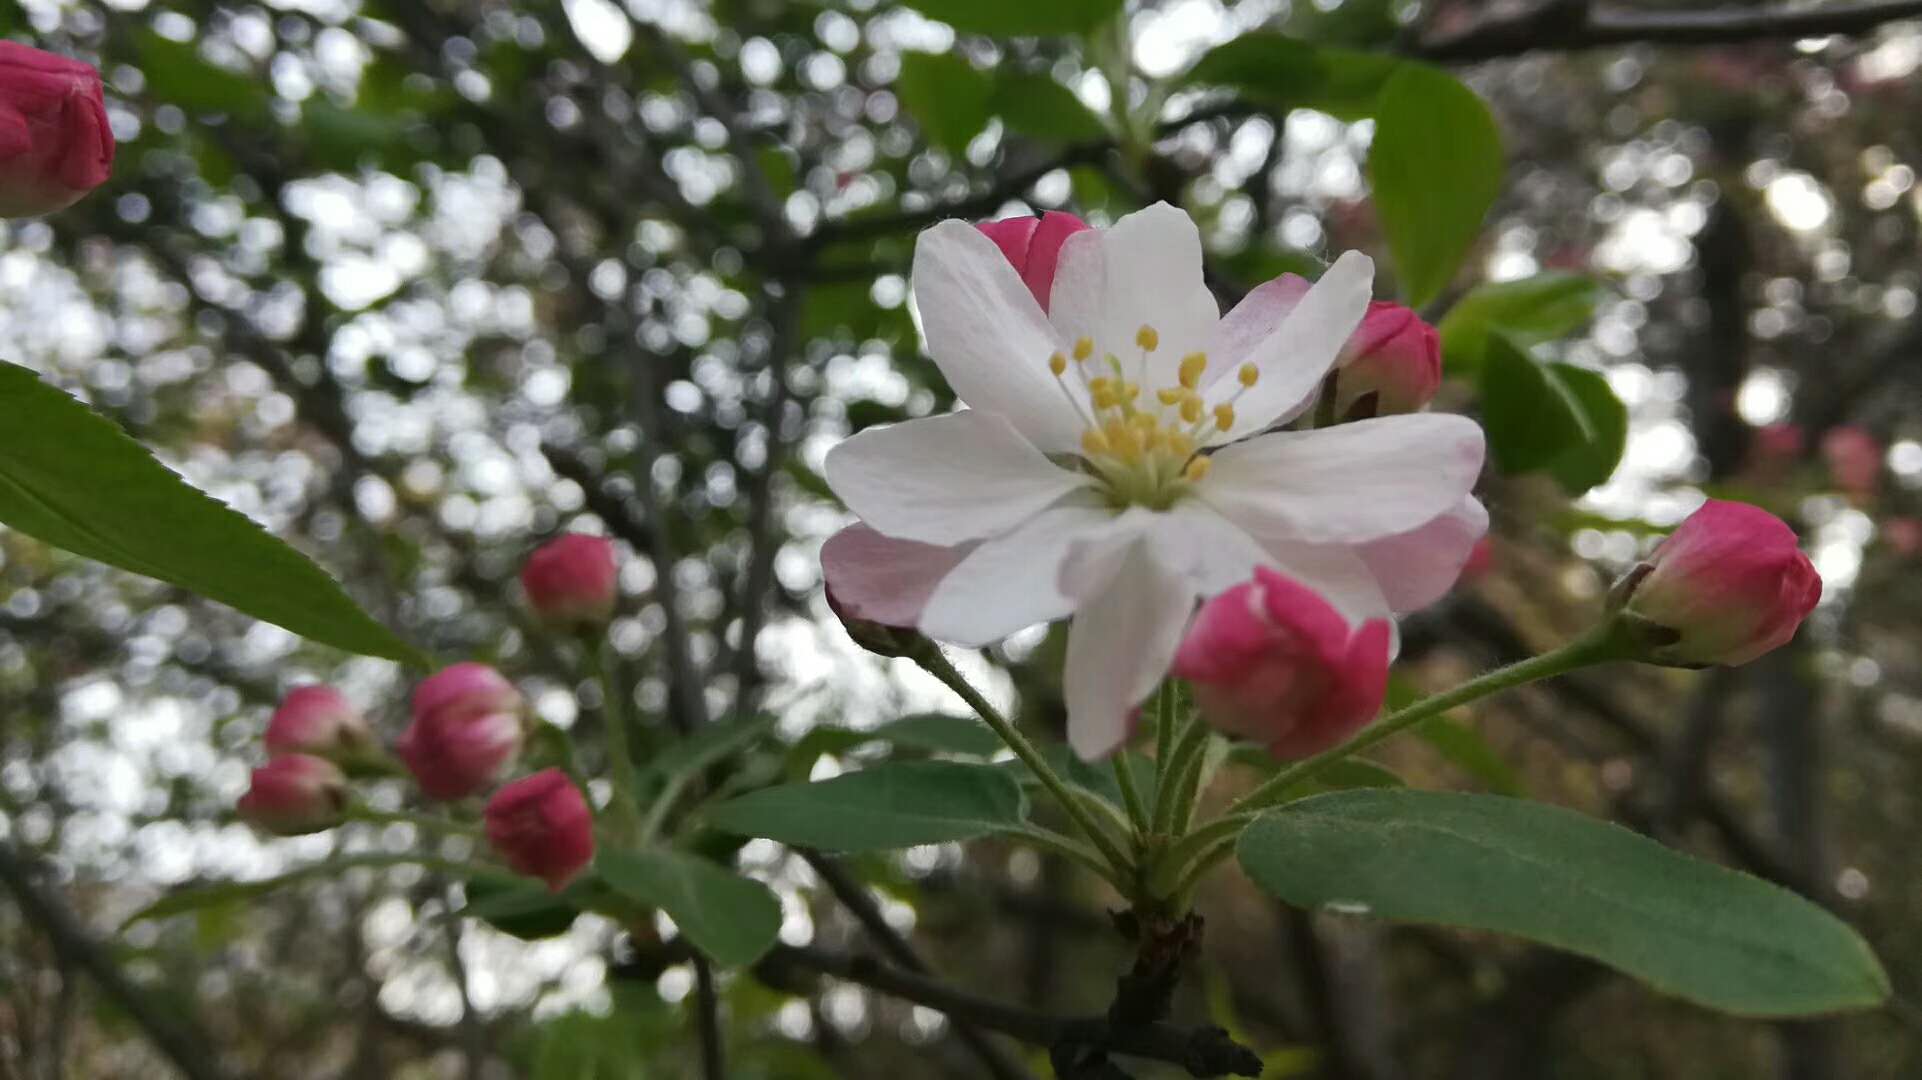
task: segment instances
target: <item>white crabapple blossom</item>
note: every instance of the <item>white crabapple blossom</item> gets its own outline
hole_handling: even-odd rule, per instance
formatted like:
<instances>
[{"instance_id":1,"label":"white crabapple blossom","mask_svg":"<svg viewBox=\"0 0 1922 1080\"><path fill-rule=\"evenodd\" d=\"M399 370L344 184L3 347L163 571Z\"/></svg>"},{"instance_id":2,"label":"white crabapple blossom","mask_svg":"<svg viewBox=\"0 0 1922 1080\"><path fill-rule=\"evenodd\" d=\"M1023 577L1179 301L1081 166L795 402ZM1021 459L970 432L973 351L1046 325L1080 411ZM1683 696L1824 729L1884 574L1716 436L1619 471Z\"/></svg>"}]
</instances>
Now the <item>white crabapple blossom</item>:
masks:
<instances>
[{"instance_id":1,"label":"white crabapple blossom","mask_svg":"<svg viewBox=\"0 0 1922 1080\"><path fill-rule=\"evenodd\" d=\"M951 643L980 647L1030 625L1072 616L1064 677L1070 744L1085 759L1108 755L1127 739L1137 708L1164 676L1196 604L1270 566L1316 590L1353 622L1426 606L1449 588L1488 521L1471 491L1483 462L1484 434L1464 416L1423 413L1370 419L1316 430L1276 430L1308 409L1371 299L1372 262L1353 251L1340 257L1312 287L1292 275L1261 285L1224 316L1203 280L1200 235L1185 211L1159 204L1063 241L1046 310L993 240L962 220L938 223L918 237L911 281L928 351L967 409L858 432L832 449L825 460L828 484L862 522L832 541L841 553L823 560L839 602Z\"/></svg>"}]
</instances>

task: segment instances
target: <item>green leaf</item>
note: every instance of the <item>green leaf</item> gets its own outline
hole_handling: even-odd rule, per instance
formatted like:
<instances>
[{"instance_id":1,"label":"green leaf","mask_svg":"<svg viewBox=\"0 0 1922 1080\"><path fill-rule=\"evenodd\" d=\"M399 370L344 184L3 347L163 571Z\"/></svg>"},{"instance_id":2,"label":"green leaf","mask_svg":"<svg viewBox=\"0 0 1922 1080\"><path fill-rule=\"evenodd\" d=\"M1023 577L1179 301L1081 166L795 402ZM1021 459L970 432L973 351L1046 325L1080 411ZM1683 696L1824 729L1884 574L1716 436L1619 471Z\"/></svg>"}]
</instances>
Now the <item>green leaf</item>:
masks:
<instances>
[{"instance_id":1,"label":"green leaf","mask_svg":"<svg viewBox=\"0 0 1922 1080\"><path fill-rule=\"evenodd\" d=\"M1383 54L1319 46L1277 33L1264 31L1240 35L1203 55L1184 77L1187 84L1233 88L1246 97L1281 112L1297 108L1311 108L1351 121L1375 115L1384 88L1403 62Z\"/></svg>"},{"instance_id":2,"label":"green leaf","mask_svg":"<svg viewBox=\"0 0 1922 1080\"><path fill-rule=\"evenodd\" d=\"M1360 758L1346 758L1332 763L1322 769L1313 777L1291 785L1284 791L1294 798L1331 791L1379 787L1405 787L1405 780L1386 767ZM1242 743L1232 746L1228 759L1230 763L1252 769L1264 775L1271 775L1291 763L1278 760L1264 748L1253 744Z\"/></svg>"},{"instance_id":3,"label":"green leaf","mask_svg":"<svg viewBox=\"0 0 1922 1080\"><path fill-rule=\"evenodd\" d=\"M1555 340L1587 324L1606 290L1592 277L1560 271L1550 271L1520 280L1486 283L1473 289L1452 306L1438 326L1449 374L1472 380L1480 370L1488 334L1498 330L1523 347Z\"/></svg>"},{"instance_id":4,"label":"green leaf","mask_svg":"<svg viewBox=\"0 0 1922 1080\"><path fill-rule=\"evenodd\" d=\"M1411 306L1422 307L1447 287L1501 187L1505 165L1503 146L1494 118L1480 98L1446 71L1424 65L1403 62L1388 79L1382 90L1369 165L1378 215L1390 246L1403 293Z\"/></svg>"},{"instance_id":5,"label":"green leaf","mask_svg":"<svg viewBox=\"0 0 1922 1080\"><path fill-rule=\"evenodd\" d=\"M710 725L684 738L674 741L646 762L637 772L636 780L643 788L665 782L676 776L703 770L770 735L776 723L773 716L754 716L735 723Z\"/></svg>"},{"instance_id":6,"label":"green leaf","mask_svg":"<svg viewBox=\"0 0 1922 1080\"><path fill-rule=\"evenodd\" d=\"M1079 34L1096 28L1115 16L1122 8L1125 0L904 0L905 5L960 31L1005 36L1033 36Z\"/></svg>"},{"instance_id":7,"label":"green leaf","mask_svg":"<svg viewBox=\"0 0 1922 1080\"><path fill-rule=\"evenodd\" d=\"M1561 453L1549 465L1550 472L1569 495L1578 497L1590 488L1607 482L1622 458L1627 443L1629 419L1625 405L1617 398L1604 375L1596 371L1564 363L1548 364L1552 376L1558 379L1580 406L1589 435L1584 443Z\"/></svg>"},{"instance_id":8,"label":"green leaf","mask_svg":"<svg viewBox=\"0 0 1922 1080\"><path fill-rule=\"evenodd\" d=\"M1847 925L1809 901L1759 879L1683 855L1626 829L1561 808L1501 796L1397 790L1363 790L1315 797L1265 813L1243 832L1236 847L1239 861L1259 887L1294 905L1509 934L1590 957L1682 998L1737 1015L1788 1017L1874 1007L1890 996L1888 979L1866 943Z\"/></svg>"},{"instance_id":9,"label":"green leaf","mask_svg":"<svg viewBox=\"0 0 1922 1080\"><path fill-rule=\"evenodd\" d=\"M608 886L630 898L665 911L694 946L719 963L732 966L747 965L759 959L776 941L781 923L780 901L763 884L740 876L706 859L671 851L605 853L597 861L598 874Z\"/></svg>"},{"instance_id":10,"label":"green leaf","mask_svg":"<svg viewBox=\"0 0 1922 1080\"><path fill-rule=\"evenodd\" d=\"M465 885L466 903L460 914L483 920L508 935L527 940L539 940L564 934L572 925L582 909L565 897L582 885L578 881L558 896L542 885L523 879L497 875L472 877Z\"/></svg>"},{"instance_id":11,"label":"green leaf","mask_svg":"<svg viewBox=\"0 0 1922 1080\"><path fill-rule=\"evenodd\" d=\"M713 827L743 835L771 839L787 844L844 852L884 850L970 839L1023 823L1027 801L1019 785L1001 767L940 761L888 763L814 783L784 785L753 792L707 810L704 816Z\"/></svg>"},{"instance_id":12,"label":"green leaf","mask_svg":"<svg viewBox=\"0 0 1922 1080\"><path fill-rule=\"evenodd\" d=\"M242 515L187 484L116 426L24 368L0 362L0 524L86 557L186 588L316 641L357 653L422 664L421 655L361 610L325 571Z\"/></svg>"},{"instance_id":13,"label":"green leaf","mask_svg":"<svg viewBox=\"0 0 1922 1080\"><path fill-rule=\"evenodd\" d=\"M896 88L902 104L919 125L929 143L959 157L970 141L983 130L992 113L993 85L988 75L974 68L964 57L950 53L935 54L910 52L901 56L901 68Z\"/></svg>"},{"instance_id":14,"label":"green leaf","mask_svg":"<svg viewBox=\"0 0 1922 1080\"><path fill-rule=\"evenodd\" d=\"M977 719L936 714L925 714L906 717L884 724L869 733L870 738L886 741L896 746L933 752L991 758L1006 747L994 731Z\"/></svg>"},{"instance_id":15,"label":"green leaf","mask_svg":"<svg viewBox=\"0 0 1922 1080\"><path fill-rule=\"evenodd\" d=\"M1037 139L1069 143L1093 142L1107 137L1107 129L1070 89L1045 73L1014 71L1000 76L996 82L990 107L993 114L1001 116L1011 130Z\"/></svg>"},{"instance_id":16,"label":"green leaf","mask_svg":"<svg viewBox=\"0 0 1922 1080\"><path fill-rule=\"evenodd\" d=\"M1504 472L1522 472L1542 468L1594 438L1580 401L1549 366L1539 363L1499 332L1488 339L1481 378L1483 423L1494 462Z\"/></svg>"},{"instance_id":17,"label":"green leaf","mask_svg":"<svg viewBox=\"0 0 1922 1080\"><path fill-rule=\"evenodd\" d=\"M223 113L245 118L264 117L271 87L265 79L250 77L207 61L192 43L175 41L149 30L141 30L134 40L139 66L147 81L148 94L156 101L164 101L194 113Z\"/></svg>"},{"instance_id":18,"label":"green leaf","mask_svg":"<svg viewBox=\"0 0 1922 1080\"><path fill-rule=\"evenodd\" d=\"M1524 794L1522 783L1516 772L1476 730L1440 715L1416 727L1416 735L1426 742L1451 764L1469 774L1494 793L1511 796Z\"/></svg>"}]
</instances>

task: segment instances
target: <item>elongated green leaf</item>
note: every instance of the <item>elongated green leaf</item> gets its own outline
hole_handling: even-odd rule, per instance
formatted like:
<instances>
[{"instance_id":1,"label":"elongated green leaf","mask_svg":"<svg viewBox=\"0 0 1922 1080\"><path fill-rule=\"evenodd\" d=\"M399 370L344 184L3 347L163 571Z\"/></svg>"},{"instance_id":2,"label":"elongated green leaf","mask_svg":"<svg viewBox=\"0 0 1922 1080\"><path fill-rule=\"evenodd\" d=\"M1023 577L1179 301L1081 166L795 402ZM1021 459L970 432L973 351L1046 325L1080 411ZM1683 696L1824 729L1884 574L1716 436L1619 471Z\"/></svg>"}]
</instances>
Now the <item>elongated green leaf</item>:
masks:
<instances>
[{"instance_id":1,"label":"elongated green leaf","mask_svg":"<svg viewBox=\"0 0 1922 1080\"><path fill-rule=\"evenodd\" d=\"M1398 775L1384 766L1359 758L1347 758L1333 763L1322 769L1313 777L1285 789L1284 798L1295 798L1331 791L1378 787L1402 787L1406 784ZM1229 761L1233 764L1249 768L1265 775L1271 775L1289 763L1277 759L1261 747L1248 744L1238 744L1229 752Z\"/></svg>"},{"instance_id":2,"label":"elongated green leaf","mask_svg":"<svg viewBox=\"0 0 1922 1080\"><path fill-rule=\"evenodd\" d=\"M338 857L305 865L273 877L241 881L224 881L184 886L174 890L128 917L122 925L129 925L144 920L164 918L200 909L250 900L306 881L336 876L358 868L382 868L435 862L431 858L412 854L365 853Z\"/></svg>"},{"instance_id":3,"label":"elongated green leaf","mask_svg":"<svg viewBox=\"0 0 1922 1080\"><path fill-rule=\"evenodd\" d=\"M1494 793L1511 796L1525 794L1519 775L1474 728L1466 726L1441 715L1423 723L1416 728L1416 735L1431 746L1447 761L1476 779Z\"/></svg>"},{"instance_id":4,"label":"elongated green leaf","mask_svg":"<svg viewBox=\"0 0 1922 1080\"><path fill-rule=\"evenodd\" d=\"M1295 108L1312 108L1351 121L1375 115L1384 86L1403 62L1387 55L1316 45L1277 33L1264 31L1240 35L1203 55L1183 79L1191 85L1230 87L1248 98L1281 112Z\"/></svg>"},{"instance_id":5,"label":"elongated green leaf","mask_svg":"<svg viewBox=\"0 0 1922 1080\"><path fill-rule=\"evenodd\" d=\"M596 861L599 875L608 886L628 897L666 911L689 941L712 959L726 965L748 965L759 959L776 941L782 920L779 900L761 883L742 877L708 860L677 852L657 851L653 852L607 852Z\"/></svg>"},{"instance_id":6,"label":"elongated green leaf","mask_svg":"<svg viewBox=\"0 0 1922 1080\"><path fill-rule=\"evenodd\" d=\"M1626 829L1560 808L1501 796L1376 789L1319 796L1268 812L1239 837L1236 855L1260 887L1293 905L1506 933L1591 957L1674 995L1726 1012L1754 1016L1800 1016L1873 1007L1890 995L1889 981L1864 940L1823 908L1759 879L1683 855Z\"/></svg>"},{"instance_id":7,"label":"elongated green leaf","mask_svg":"<svg viewBox=\"0 0 1922 1080\"><path fill-rule=\"evenodd\" d=\"M1525 279L1480 284L1452 306L1438 326L1449 375L1473 380L1480 371L1488 334L1499 330L1523 348L1557 339L1587 324L1605 291L1599 282L1588 276L1551 270Z\"/></svg>"},{"instance_id":8,"label":"elongated green leaf","mask_svg":"<svg viewBox=\"0 0 1922 1080\"><path fill-rule=\"evenodd\" d=\"M309 638L353 652L415 662L420 655L361 610L323 570L242 515L187 484L117 426L23 368L0 362L0 523L89 558L178 585Z\"/></svg>"},{"instance_id":9,"label":"elongated green leaf","mask_svg":"<svg viewBox=\"0 0 1922 1080\"><path fill-rule=\"evenodd\" d=\"M1503 472L1523 472L1548 466L1564 454L1594 439L1579 399L1546 365L1539 363L1499 332L1488 339L1481 379L1484 425L1492 457Z\"/></svg>"},{"instance_id":10,"label":"elongated green leaf","mask_svg":"<svg viewBox=\"0 0 1922 1080\"><path fill-rule=\"evenodd\" d=\"M734 723L711 725L669 745L638 770L637 781L643 787L664 782L672 777L705 769L714 764L768 736L775 726L775 717L755 716Z\"/></svg>"},{"instance_id":11,"label":"elongated green leaf","mask_svg":"<svg viewBox=\"0 0 1922 1080\"><path fill-rule=\"evenodd\" d=\"M992 114L991 101L995 90L989 76L973 67L964 57L950 53L904 53L896 89L902 104L919 125L929 143L958 156L984 127Z\"/></svg>"},{"instance_id":12,"label":"elongated green leaf","mask_svg":"<svg viewBox=\"0 0 1922 1080\"><path fill-rule=\"evenodd\" d=\"M1022 823L1027 801L1016 781L998 766L933 761L888 763L815 783L783 785L754 792L706 810L704 817L714 827L734 833L831 851L875 851L974 838Z\"/></svg>"},{"instance_id":13,"label":"elongated green leaf","mask_svg":"<svg viewBox=\"0 0 1922 1080\"><path fill-rule=\"evenodd\" d=\"M1385 82L1377 111L1377 127L1369 163L1377 210L1395 260L1396 273L1409 304L1419 307L1438 296L1448 285L1500 189L1506 164L1499 129L1483 101L1446 71L1420 64L1403 62Z\"/></svg>"},{"instance_id":14,"label":"elongated green leaf","mask_svg":"<svg viewBox=\"0 0 1922 1080\"><path fill-rule=\"evenodd\" d=\"M1092 30L1115 16L1122 8L1124 0L905 0L906 5L962 31L1007 36L1031 36L1077 34Z\"/></svg>"},{"instance_id":15,"label":"elongated green leaf","mask_svg":"<svg viewBox=\"0 0 1922 1080\"><path fill-rule=\"evenodd\" d=\"M1045 73L1013 71L1001 75L996 81L990 106L993 113L1002 117L1010 129L1033 138L1068 143L1088 142L1104 138L1108 132L1102 123L1069 88Z\"/></svg>"},{"instance_id":16,"label":"elongated green leaf","mask_svg":"<svg viewBox=\"0 0 1922 1080\"><path fill-rule=\"evenodd\" d=\"M564 894L557 895L539 883L525 879L488 875L472 878L465 884L466 902L461 914L484 921L505 933L524 940L538 940L556 936L570 929L581 909Z\"/></svg>"},{"instance_id":17,"label":"elongated green leaf","mask_svg":"<svg viewBox=\"0 0 1922 1080\"><path fill-rule=\"evenodd\" d=\"M1563 363L1549 364L1550 372L1579 404L1589 436L1581 445L1566 450L1549 463L1549 471L1570 496L1579 496L1590 488L1607 482L1622 458L1627 443L1629 419L1627 410L1600 372Z\"/></svg>"}]
</instances>

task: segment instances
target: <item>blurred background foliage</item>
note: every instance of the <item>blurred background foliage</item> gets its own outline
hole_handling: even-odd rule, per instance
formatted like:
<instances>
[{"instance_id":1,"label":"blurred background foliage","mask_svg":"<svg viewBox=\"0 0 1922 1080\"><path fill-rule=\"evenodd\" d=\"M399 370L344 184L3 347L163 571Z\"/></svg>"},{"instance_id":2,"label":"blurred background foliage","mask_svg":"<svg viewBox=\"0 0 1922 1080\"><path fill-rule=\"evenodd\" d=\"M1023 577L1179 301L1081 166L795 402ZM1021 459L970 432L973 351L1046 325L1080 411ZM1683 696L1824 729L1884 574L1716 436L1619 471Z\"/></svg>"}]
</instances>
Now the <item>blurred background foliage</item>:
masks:
<instances>
[{"instance_id":1,"label":"blurred background foliage","mask_svg":"<svg viewBox=\"0 0 1922 1080\"><path fill-rule=\"evenodd\" d=\"M534 543L564 526L609 531L629 553L616 641L649 724L756 704L778 718L775 766L803 776L914 747L800 741L807 730L959 708L925 677L854 651L819 599L818 544L844 520L817 473L824 450L853 429L946 409L952 398L916 345L905 276L916 230L935 220L1065 207L1098 222L1166 197L1201 221L1221 295L1364 248L1436 318L1481 283L1532 280L1517 332L1539 357L1483 350L1473 317L1444 321L1452 381L1441 406L1479 413L1511 455L1483 486L1496 523L1489 568L1406 626L1400 693L1412 694L1556 642L1588 621L1606 584L1707 492L1762 502L1803 529L1828 591L1797 643L1740 672L1605 671L1531 689L1394 746L1381 760L1421 785L1524 793L1597 813L1790 886L1835 909L1871 938L1903 995L1916 992L1922 884L1906 841L1920 824L1922 420L1915 171L1922 23L1878 20L1849 35L1571 49L1534 10L1576 20L1583 5L1373 0L267 0L3 0L0 34L99 63L121 152L108 187L56 217L0 225L0 349L109 414L186 476L315 556L379 617L437 657L491 659L522 683L540 716L598 754L601 695L521 614L511 576ZM532 942L459 915L474 896L421 868L372 869L115 930L174 885L260 876L334 854L404 851L418 840L399 824L265 843L230 819L268 710L293 683L332 680L397 732L405 676L0 530L0 837L52 881L149 1009L198 1025L232 1074L269 1077L695 1076L692 974L592 916ZM1269 1055L1270 1076L1524 1078L1902 1077L1922 1070L1922 1035L1910 1006L1836 1022L1770 1025L1724 1019L1662 998L1584 961L1489 939L1283 909L1228 872L1203 891L1207 953L1176 1014L1217 1021ZM1029 850L977 843L853 861L863 894L955 984L1055 1013L1097 1011L1127 958L1098 881ZM1447 61L1490 107L1508 157L1493 208L1452 279L1413 280L1364 172L1391 51ZM734 971L721 984L733 1077L977 1076L983 1067L940 1016L831 979L794 984ZM0 1078L151 1076L169 1067L40 919L0 906ZM786 942L868 947L816 866L760 841L739 858L782 896ZM1059 730L1056 641L1033 631L971 665L1039 733ZM1520 401L1480 393L1475 376L1518 362L1566 385ZM1574 399L1586 458L1514 427ZM1478 54L1433 46L1491 17L1516 29ZM1873 436L1867 469L1832 468L1838 428ZM1133 64L1130 107L1115 109L1107 75ZM1756 438L1781 422L1801 428L1796 446Z\"/></svg>"}]
</instances>

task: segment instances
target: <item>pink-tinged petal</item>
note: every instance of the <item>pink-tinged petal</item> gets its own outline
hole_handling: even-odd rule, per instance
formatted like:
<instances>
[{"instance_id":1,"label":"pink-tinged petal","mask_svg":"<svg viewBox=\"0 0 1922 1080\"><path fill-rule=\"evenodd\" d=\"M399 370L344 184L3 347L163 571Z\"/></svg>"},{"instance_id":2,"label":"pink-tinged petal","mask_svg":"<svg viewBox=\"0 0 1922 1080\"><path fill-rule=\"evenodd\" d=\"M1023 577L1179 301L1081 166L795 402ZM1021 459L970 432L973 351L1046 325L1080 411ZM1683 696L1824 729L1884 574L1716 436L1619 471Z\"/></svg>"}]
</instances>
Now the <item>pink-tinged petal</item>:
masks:
<instances>
[{"instance_id":1,"label":"pink-tinged petal","mask_svg":"<svg viewBox=\"0 0 1922 1080\"><path fill-rule=\"evenodd\" d=\"M1311 719L1292 728L1269 744L1270 752L1281 760L1298 760L1326 751L1349 740L1376 717L1385 698L1391 646L1391 628L1387 622L1378 619L1362 626L1352 639L1323 710Z\"/></svg>"},{"instance_id":2,"label":"pink-tinged petal","mask_svg":"<svg viewBox=\"0 0 1922 1080\"><path fill-rule=\"evenodd\" d=\"M1089 477L1059 468L1021 436L1006 417L976 409L863 430L831 448L825 460L825 476L831 488L853 512L884 535L931 544L951 545L1004 533L1068 495L1091 485Z\"/></svg>"},{"instance_id":3,"label":"pink-tinged petal","mask_svg":"<svg viewBox=\"0 0 1922 1080\"><path fill-rule=\"evenodd\" d=\"M1147 521L1155 555L1165 568L1184 577L1201 597L1213 596L1251 577L1256 567L1272 561L1262 544L1208 505L1195 500L1184 500L1164 513L1154 515Z\"/></svg>"},{"instance_id":4,"label":"pink-tinged petal","mask_svg":"<svg viewBox=\"0 0 1922 1080\"><path fill-rule=\"evenodd\" d=\"M1077 613L1069 632L1064 677L1070 746L1084 761L1108 756L1126 742L1137 707L1160 682L1179 645L1194 602L1195 592L1180 576L1164 570L1145 537L1129 538L1118 559L1096 557L1115 572L1105 581L1073 580Z\"/></svg>"},{"instance_id":5,"label":"pink-tinged petal","mask_svg":"<svg viewBox=\"0 0 1922 1080\"><path fill-rule=\"evenodd\" d=\"M977 223L976 228L996 244L1010 264L1019 272L1026 266L1029 250L1039 219L1030 215L1024 215L1012 218Z\"/></svg>"},{"instance_id":6,"label":"pink-tinged petal","mask_svg":"<svg viewBox=\"0 0 1922 1080\"><path fill-rule=\"evenodd\" d=\"M1372 396L1366 415L1391 415L1416 411L1426 406L1439 390L1442 379L1442 357L1438 332L1410 308L1390 302L1371 303L1362 323L1340 356L1334 414L1345 418Z\"/></svg>"},{"instance_id":7,"label":"pink-tinged petal","mask_svg":"<svg viewBox=\"0 0 1922 1080\"><path fill-rule=\"evenodd\" d=\"M302 835L331 828L343 821L347 800L347 779L333 763L312 755L292 753L277 756L251 773L249 789L238 802L235 810L242 819L262 830L282 836Z\"/></svg>"},{"instance_id":8,"label":"pink-tinged petal","mask_svg":"<svg viewBox=\"0 0 1922 1080\"><path fill-rule=\"evenodd\" d=\"M1364 543L1356 551L1376 577L1393 610L1398 613L1414 612L1435 602L1448 593L1464 573L1488 527L1487 511L1474 496L1465 496L1453 509L1408 532Z\"/></svg>"},{"instance_id":9,"label":"pink-tinged petal","mask_svg":"<svg viewBox=\"0 0 1922 1080\"><path fill-rule=\"evenodd\" d=\"M515 872L542 880L557 893L589 866L594 852L592 812L580 790L559 768L550 768L502 787L489 799L484 811L484 829L490 846Z\"/></svg>"},{"instance_id":10,"label":"pink-tinged petal","mask_svg":"<svg viewBox=\"0 0 1922 1080\"><path fill-rule=\"evenodd\" d=\"M1342 254L1269 335L1249 351L1243 362L1255 365L1260 380L1235 400L1236 422L1218 441L1240 439L1291 419L1310 403L1350 336L1360 323L1371 297L1374 264L1365 256L1353 251ZM1239 393L1239 383L1223 379L1210 386L1210 401L1224 400Z\"/></svg>"},{"instance_id":11,"label":"pink-tinged petal","mask_svg":"<svg viewBox=\"0 0 1922 1080\"><path fill-rule=\"evenodd\" d=\"M1206 350L1210 362L1203 379L1204 390L1220 379L1232 376L1243 362L1252 362L1258 348L1276 332L1311 290L1313 283L1299 275L1289 272L1260 285L1249 292L1217 325Z\"/></svg>"},{"instance_id":12,"label":"pink-tinged petal","mask_svg":"<svg viewBox=\"0 0 1922 1080\"><path fill-rule=\"evenodd\" d=\"M821 558L826 589L844 619L852 618L898 628L913 628L921 621L922 613L938 584L973 550L971 545L946 547L890 538L866 525L857 523L841 530L823 543Z\"/></svg>"},{"instance_id":13,"label":"pink-tinged petal","mask_svg":"<svg viewBox=\"0 0 1922 1080\"><path fill-rule=\"evenodd\" d=\"M619 598L619 561L614 545L608 538L571 532L555 538L537 548L524 563L519 577L530 606L541 620L551 626L578 629L602 628L612 617Z\"/></svg>"},{"instance_id":14,"label":"pink-tinged petal","mask_svg":"<svg viewBox=\"0 0 1922 1080\"><path fill-rule=\"evenodd\" d=\"M955 394L972 409L1004 417L1028 442L1046 452L1068 451L1077 447L1083 424L1048 365L1050 355L1067 347L998 245L973 225L950 219L925 230L917 240L912 273L913 292L928 350ZM1072 392L1085 398L1077 383L1069 383Z\"/></svg>"},{"instance_id":15,"label":"pink-tinged petal","mask_svg":"<svg viewBox=\"0 0 1922 1080\"><path fill-rule=\"evenodd\" d=\"M1275 539L1314 543L1371 541L1407 532L1454 508L1472 488L1481 470L1485 441L1480 427L1465 417L1443 414L1418 414L1375 419L1310 431L1271 433L1223 448L1213 455L1213 468L1195 488L1201 499L1260 540Z\"/></svg>"},{"instance_id":16,"label":"pink-tinged petal","mask_svg":"<svg viewBox=\"0 0 1922 1080\"><path fill-rule=\"evenodd\" d=\"M1062 212L1052 211L1043 215L1033 233L1022 272L1023 279L1045 312L1050 308L1053 284L1056 277L1061 250L1068 238L1077 233L1090 230L1090 226L1074 215Z\"/></svg>"},{"instance_id":17,"label":"pink-tinged petal","mask_svg":"<svg viewBox=\"0 0 1922 1080\"><path fill-rule=\"evenodd\" d=\"M1061 567L1071 549L1112 529L1116 514L1106 506L1069 504L1046 509L1010 533L979 543L934 588L918 624L923 633L937 640L970 647L984 646L1026 627L1064 617L1073 610L1074 601L1060 590Z\"/></svg>"}]
</instances>

